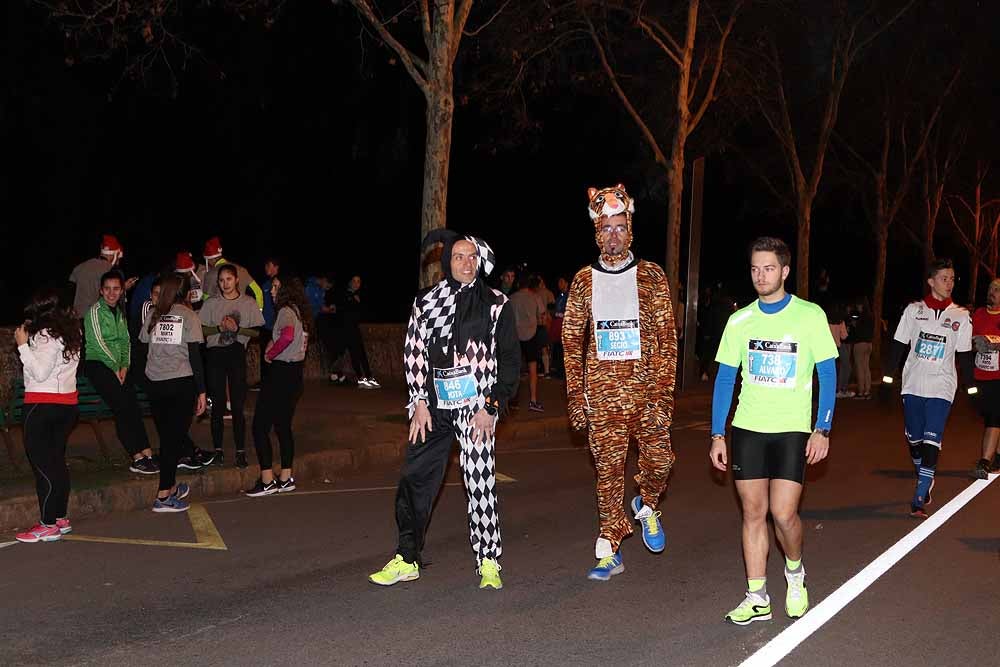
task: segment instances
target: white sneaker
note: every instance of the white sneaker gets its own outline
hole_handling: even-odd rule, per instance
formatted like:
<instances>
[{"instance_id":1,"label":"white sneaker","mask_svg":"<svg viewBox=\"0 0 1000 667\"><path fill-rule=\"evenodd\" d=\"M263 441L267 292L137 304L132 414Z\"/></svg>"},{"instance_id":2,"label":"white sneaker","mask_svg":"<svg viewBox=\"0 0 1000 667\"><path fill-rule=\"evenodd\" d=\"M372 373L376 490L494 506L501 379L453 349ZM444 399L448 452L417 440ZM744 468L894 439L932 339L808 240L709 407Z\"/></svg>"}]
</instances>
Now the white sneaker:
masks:
<instances>
[{"instance_id":1,"label":"white sneaker","mask_svg":"<svg viewBox=\"0 0 1000 667\"><path fill-rule=\"evenodd\" d=\"M364 377L358 379L357 384L359 388L366 389L371 389L373 388L368 378L362 378Z\"/></svg>"},{"instance_id":2,"label":"white sneaker","mask_svg":"<svg viewBox=\"0 0 1000 667\"><path fill-rule=\"evenodd\" d=\"M366 378L369 388L376 389L381 388L381 385L372 377L368 377L370 378Z\"/></svg>"}]
</instances>

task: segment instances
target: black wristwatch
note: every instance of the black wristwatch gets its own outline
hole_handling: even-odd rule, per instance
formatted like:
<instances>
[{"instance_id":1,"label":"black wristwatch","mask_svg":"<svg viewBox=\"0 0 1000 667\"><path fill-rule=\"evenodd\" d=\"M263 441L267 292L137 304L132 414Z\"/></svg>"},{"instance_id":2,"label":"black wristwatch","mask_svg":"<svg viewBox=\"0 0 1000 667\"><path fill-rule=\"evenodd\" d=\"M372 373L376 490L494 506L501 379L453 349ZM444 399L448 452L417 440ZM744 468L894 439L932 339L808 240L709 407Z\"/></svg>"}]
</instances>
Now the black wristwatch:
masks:
<instances>
[{"instance_id":1,"label":"black wristwatch","mask_svg":"<svg viewBox=\"0 0 1000 667\"><path fill-rule=\"evenodd\" d=\"M497 416L498 413L499 403L494 401L495 400L491 398L487 398L483 409L491 416Z\"/></svg>"},{"instance_id":2,"label":"black wristwatch","mask_svg":"<svg viewBox=\"0 0 1000 667\"><path fill-rule=\"evenodd\" d=\"M817 433L827 438L831 437L830 436L830 429L828 429L816 428L813 433Z\"/></svg>"}]
</instances>

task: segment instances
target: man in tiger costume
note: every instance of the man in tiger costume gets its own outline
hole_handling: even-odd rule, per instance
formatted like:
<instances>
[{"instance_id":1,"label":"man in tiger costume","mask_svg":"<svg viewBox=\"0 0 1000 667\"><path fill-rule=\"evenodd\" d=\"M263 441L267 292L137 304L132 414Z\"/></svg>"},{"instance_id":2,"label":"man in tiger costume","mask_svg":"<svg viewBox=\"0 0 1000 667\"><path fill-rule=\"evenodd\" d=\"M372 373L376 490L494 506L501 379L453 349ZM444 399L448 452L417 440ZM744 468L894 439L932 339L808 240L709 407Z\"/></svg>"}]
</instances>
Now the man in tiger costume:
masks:
<instances>
[{"instance_id":1,"label":"man in tiger costume","mask_svg":"<svg viewBox=\"0 0 1000 667\"><path fill-rule=\"evenodd\" d=\"M591 579L605 581L625 570L619 550L621 541L633 531L623 505L625 463L630 436L638 441L640 471L635 478L640 494L629 504L635 520L642 526L644 544L654 553L664 551L665 540L656 508L674 461L669 428L673 417L677 340L669 287L663 270L656 264L636 259L630 250L634 202L621 184L607 189L588 189L590 218L594 221L597 244L601 252L598 261L579 270L572 283L563 320L562 339L564 348L569 420L575 430L586 430L597 473L597 497L600 526L595 552L598 563L587 576Z\"/></svg>"}]
</instances>

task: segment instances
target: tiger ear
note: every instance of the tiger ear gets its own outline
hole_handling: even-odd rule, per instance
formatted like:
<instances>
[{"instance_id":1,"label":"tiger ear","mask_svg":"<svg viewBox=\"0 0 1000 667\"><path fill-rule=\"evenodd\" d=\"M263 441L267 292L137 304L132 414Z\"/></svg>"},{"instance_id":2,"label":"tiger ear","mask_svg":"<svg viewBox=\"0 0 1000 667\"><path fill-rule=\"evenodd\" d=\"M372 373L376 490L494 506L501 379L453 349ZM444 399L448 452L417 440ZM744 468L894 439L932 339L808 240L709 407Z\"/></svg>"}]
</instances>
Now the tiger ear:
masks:
<instances>
[{"instance_id":1,"label":"tiger ear","mask_svg":"<svg viewBox=\"0 0 1000 667\"><path fill-rule=\"evenodd\" d=\"M588 201L589 201L593 200L594 196L598 191L599 190L593 187L589 187L587 191L588 195Z\"/></svg>"},{"instance_id":2,"label":"tiger ear","mask_svg":"<svg viewBox=\"0 0 1000 667\"><path fill-rule=\"evenodd\" d=\"M621 183L619 183L615 185L616 189L624 191L625 190L625 186Z\"/></svg>"}]
</instances>

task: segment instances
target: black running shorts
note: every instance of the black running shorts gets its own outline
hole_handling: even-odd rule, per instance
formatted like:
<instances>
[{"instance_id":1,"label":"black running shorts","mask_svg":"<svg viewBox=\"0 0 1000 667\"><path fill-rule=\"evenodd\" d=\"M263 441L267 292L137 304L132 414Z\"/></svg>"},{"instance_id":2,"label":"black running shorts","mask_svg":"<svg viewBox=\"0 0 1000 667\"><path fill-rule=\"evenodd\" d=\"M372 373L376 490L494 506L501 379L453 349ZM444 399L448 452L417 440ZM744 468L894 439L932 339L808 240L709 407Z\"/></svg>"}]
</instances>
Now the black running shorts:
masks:
<instances>
[{"instance_id":1,"label":"black running shorts","mask_svg":"<svg viewBox=\"0 0 1000 667\"><path fill-rule=\"evenodd\" d=\"M805 448L810 434L800 432L762 433L732 427L732 446L731 469L736 480L766 479L784 479L803 484L806 464Z\"/></svg>"},{"instance_id":2,"label":"black running shorts","mask_svg":"<svg viewBox=\"0 0 1000 667\"><path fill-rule=\"evenodd\" d=\"M976 400L986 428L993 428L1000 427L1000 380L992 380L982 381L975 382L978 388L978 393Z\"/></svg>"}]
</instances>

